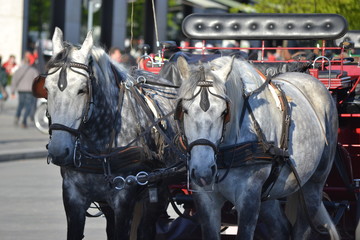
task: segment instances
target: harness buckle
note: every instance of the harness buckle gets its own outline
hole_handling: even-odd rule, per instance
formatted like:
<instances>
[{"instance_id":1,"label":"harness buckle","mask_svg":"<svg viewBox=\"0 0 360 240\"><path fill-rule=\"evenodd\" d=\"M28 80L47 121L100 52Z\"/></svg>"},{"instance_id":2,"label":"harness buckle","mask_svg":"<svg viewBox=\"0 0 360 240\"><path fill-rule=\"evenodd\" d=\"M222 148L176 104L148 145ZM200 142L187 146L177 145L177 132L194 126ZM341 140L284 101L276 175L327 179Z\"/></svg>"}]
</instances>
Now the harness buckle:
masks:
<instances>
[{"instance_id":1,"label":"harness buckle","mask_svg":"<svg viewBox=\"0 0 360 240\"><path fill-rule=\"evenodd\" d=\"M128 81L125 82L125 88L129 90L130 88L134 86L134 82L128 80Z\"/></svg>"},{"instance_id":2,"label":"harness buckle","mask_svg":"<svg viewBox=\"0 0 360 240\"><path fill-rule=\"evenodd\" d=\"M157 203L158 201L158 192L156 187L150 187L148 188L149 194L149 199L150 203Z\"/></svg>"}]
</instances>

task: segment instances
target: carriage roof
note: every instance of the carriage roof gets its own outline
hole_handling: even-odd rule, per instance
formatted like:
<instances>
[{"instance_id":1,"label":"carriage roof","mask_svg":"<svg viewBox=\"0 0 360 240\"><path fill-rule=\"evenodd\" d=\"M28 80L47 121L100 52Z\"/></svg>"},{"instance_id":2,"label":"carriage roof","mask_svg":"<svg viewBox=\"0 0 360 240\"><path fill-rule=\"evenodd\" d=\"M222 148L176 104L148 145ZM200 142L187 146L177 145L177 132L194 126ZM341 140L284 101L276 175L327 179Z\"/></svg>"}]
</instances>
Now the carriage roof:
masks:
<instances>
[{"instance_id":1,"label":"carriage roof","mask_svg":"<svg viewBox=\"0 0 360 240\"><path fill-rule=\"evenodd\" d=\"M260 14L192 14L186 17L182 24L182 31L188 38L195 39L209 40L234 39L255 40L292 39L296 40L309 39L319 39L323 40L338 39L345 35L347 31L348 24L346 20L343 16L336 14L278 14L262 13Z\"/></svg>"}]
</instances>

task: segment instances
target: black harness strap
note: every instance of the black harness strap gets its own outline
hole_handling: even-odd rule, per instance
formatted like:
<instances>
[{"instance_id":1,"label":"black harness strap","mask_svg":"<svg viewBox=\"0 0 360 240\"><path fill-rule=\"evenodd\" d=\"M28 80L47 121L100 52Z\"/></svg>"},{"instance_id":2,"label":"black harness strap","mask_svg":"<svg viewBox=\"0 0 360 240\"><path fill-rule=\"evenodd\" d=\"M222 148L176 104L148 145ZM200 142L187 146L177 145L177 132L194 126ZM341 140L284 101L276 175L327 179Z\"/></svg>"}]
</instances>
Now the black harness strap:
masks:
<instances>
[{"instance_id":1,"label":"black harness strap","mask_svg":"<svg viewBox=\"0 0 360 240\"><path fill-rule=\"evenodd\" d=\"M262 200L266 200L269 196L268 194L271 190L280 174L285 162L288 162L289 155L287 151L288 149L289 135L290 121L291 117L289 111L289 105L286 97L283 91L276 85L270 82L270 84L275 90L277 94L280 101L281 107L283 112L282 121L282 126L280 142L280 147L277 147L272 144L268 150L268 151L273 157L273 163L272 168L270 174L268 178L265 182L263 186L262 195L263 195Z\"/></svg>"},{"instance_id":2,"label":"black harness strap","mask_svg":"<svg viewBox=\"0 0 360 240\"><path fill-rule=\"evenodd\" d=\"M329 233L320 229L315 225L313 220L310 216L302 188L301 180L293 163L289 159L289 155L287 151L288 143L289 138L288 137L290 122L290 117L288 107L289 106L285 95L283 93L279 95L283 101L285 106L283 116L283 124L282 135L283 135L287 132L287 136L282 136L281 139L281 146L277 147L265 141L265 139L260 127L255 118L247 101L246 102L247 108L253 121L255 130L260 141L263 145L264 149L271 154L272 154L275 160L275 167L273 167L269 177L266 181L263 186L263 194L262 201L269 197L268 193L264 198L264 192L267 187L269 192L270 192L275 183L276 180L280 174L281 168L285 164L290 168L294 175L299 187L299 192L300 202L305 211L305 214L310 225L313 230L322 235L328 235ZM271 185L270 187L265 185Z\"/></svg>"},{"instance_id":3,"label":"black harness strap","mask_svg":"<svg viewBox=\"0 0 360 240\"><path fill-rule=\"evenodd\" d=\"M152 123L152 124L164 139L164 140L172 149L178 153L181 158L183 158L183 153L179 150L178 149L160 126L159 124L155 124L154 125L155 121L154 117L145 100L143 99L138 90L136 87L130 87L130 90L136 100L137 103L141 106L148 118Z\"/></svg>"},{"instance_id":4,"label":"black harness strap","mask_svg":"<svg viewBox=\"0 0 360 240\"><path fill-rule=\"evenodd\" d=\"M145 134L140 134L144 131L141 128L140 120L139 120L137 112L136 112L134 104L131 101L130 94L129 96L129 91L131 92L134 97L135 97L134 93L136 93L137 90L132 91L133 87L129 87L130 90L125 92L126 95L130 103L130 105L132 113L136 120L136 127L138 135L138 136L137 140L140 141L141 146L143 146L146 154L149 158L153 156L152 155L151 151L146 143L145 136ZM138 100L135 98L135 102L138 103ZM151 111L147 109L146 109L145 111ZM147 115L149 116L148 113Z\"/></svg>"},{"instance_id":5,"label":"black harness strap","mask_svg":"<svg viewBox=\"0 0 360 240\"><path fill-rule=\"evenodd\" d=\"M216 164L219 169L226 169L230 167L233 168L240 167L244 165L254 164L261 163L271 163L273 160L273 156L268 153L264 152L261 142L244 142L246 143L237 144L224 147L220 147L219 154L218 152ZM227 159L231 159L230 163L225 160Z\"/></svg>"},{"instance_id":6,"label":"black harness strap","mask_svg":"<svg viewBox=\"0 0 360 240\"><path fill-rule=\"evenodd\" d=\"M66 131L75 136L78 136L80 134L80 130L78 129L71 128L64 125L62 124L54 123L49 126L49 132L51 136L53 130L61 130Z\"/></svg>"}]
</instances>

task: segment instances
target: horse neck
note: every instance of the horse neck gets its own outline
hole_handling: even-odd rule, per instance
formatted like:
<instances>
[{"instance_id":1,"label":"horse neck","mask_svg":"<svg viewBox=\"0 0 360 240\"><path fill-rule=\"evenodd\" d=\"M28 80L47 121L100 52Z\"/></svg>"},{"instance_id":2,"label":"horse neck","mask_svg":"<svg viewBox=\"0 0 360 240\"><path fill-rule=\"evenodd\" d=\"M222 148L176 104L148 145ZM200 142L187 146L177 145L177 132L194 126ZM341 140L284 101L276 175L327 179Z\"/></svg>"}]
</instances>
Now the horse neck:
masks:
<instances>
[{"instance_id":1,"label":"horse neck","mask_svg":"<svg viewBox=\"0 0 360 240\"><path fill-rule=\"evenodd\" d=\"M93 107L89 121L85 125L83 130L88 142L91 147L97 147L99 151L103 151L107 147L111 140L112 135L114 130L117 131L119 123L116 120L117 111L118 105L118 101L119 91L115 81L105 83L101 76L95 75L96 80L95 81L92 88L93 94L93 102L92 107ZM110 75L110 79L114 79L114 77Z\"/></svg>"},{"instance_id":2,"label":"horse neck","mask_svg":"<svg viewBox=\"0 0 360 240\"><path fill-rule=\"evenodd\" d=\"M119 145L122 146L128 145L131 142L138 137L139 134L141 133L145 126L147 117L145 113L141 107L136 101L130 90L126 89L125 92L122 106L120 116L121 124L118 137Z\"/></svg>"}]
</instances>

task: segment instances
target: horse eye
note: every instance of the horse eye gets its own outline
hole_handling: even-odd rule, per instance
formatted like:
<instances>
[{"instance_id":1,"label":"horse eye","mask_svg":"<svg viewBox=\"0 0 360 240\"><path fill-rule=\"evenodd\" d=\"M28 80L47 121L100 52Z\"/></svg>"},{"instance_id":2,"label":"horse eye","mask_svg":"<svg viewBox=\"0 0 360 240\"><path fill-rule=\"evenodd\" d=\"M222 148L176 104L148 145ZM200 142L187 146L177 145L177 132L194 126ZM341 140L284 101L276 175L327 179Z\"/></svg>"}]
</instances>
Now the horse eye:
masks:
<instances>
[{"instance_id":1,"label":"horse eye","mask_svg":"<svg viewBox=\"0 0 360 240\"><path fill-rule=\"evenodd\" d=\"M78 95L81 95L86 93L88 91L85 89L81 89L78 91Z\"/></svg>"}]
</instances>

